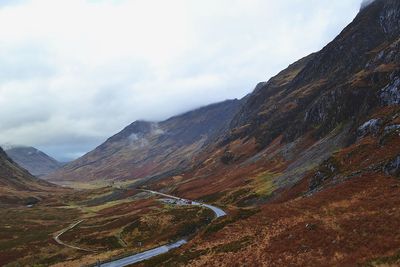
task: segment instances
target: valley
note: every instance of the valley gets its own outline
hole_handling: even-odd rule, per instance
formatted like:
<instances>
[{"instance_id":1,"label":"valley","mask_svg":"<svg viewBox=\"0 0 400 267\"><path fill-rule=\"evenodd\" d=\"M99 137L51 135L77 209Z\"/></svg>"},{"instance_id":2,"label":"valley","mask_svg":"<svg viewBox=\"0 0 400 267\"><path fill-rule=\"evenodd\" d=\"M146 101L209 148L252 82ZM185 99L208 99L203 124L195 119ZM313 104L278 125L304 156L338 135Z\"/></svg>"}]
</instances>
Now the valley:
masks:
<instances>
[{"instance_id":1,"label":"valley","mask_svg":"<svg viewBox=\"0 0 400 267\"><path fill-rule=\"evenodd\" d=\"M267 81L258 83L252 92L240 99L227 100L182 113L165 120L155 121L136 120L84 155L45 174L35 177L0 149L0 265L9 267L26 266L150 266L400 266L400 2L396 0L375 0L364 4L355 18L341 33L322 49L295 62ZM39 166L49 167L48 157L36 161Z\"/></svg>"},{"instance_id":2,"label":"valley","mask_svg":"<svg viewBox=\"0 0 400 267\"><path fill-rule=\"evenodd\" d=\"M89 265L95 263L99 260L108 261L113 258L119 258L125 255L139 253L167 243L171 240L189 237L208 225L215 215L213 211L198 204L178 206L158 201L152 194L136 190L104 188L92 191L88 196L86 191L77 196L65 195L61 200L47 199L45 204L38 204L31 208L25 207L17 209L13 207L3 207L3 211L7 213L7 217L22 222L17 226L4 222L7 231L21 237L14 236L14 241L11 245L7 239L3 240L2 252L5 257L0 257L4 265L12 256L12 251L25 248L31 250L26 257L18 259L14 264L52 265L58 263L54 266L76 266ZM42 232L38 232L37 227L44 226ZM30 229L27 236L24 229ZM192 219L187 221L187 216ZM14 214L8 214L12 210ZM27 243L31 245L26 247Z\"/></svg>"}]
</instances>

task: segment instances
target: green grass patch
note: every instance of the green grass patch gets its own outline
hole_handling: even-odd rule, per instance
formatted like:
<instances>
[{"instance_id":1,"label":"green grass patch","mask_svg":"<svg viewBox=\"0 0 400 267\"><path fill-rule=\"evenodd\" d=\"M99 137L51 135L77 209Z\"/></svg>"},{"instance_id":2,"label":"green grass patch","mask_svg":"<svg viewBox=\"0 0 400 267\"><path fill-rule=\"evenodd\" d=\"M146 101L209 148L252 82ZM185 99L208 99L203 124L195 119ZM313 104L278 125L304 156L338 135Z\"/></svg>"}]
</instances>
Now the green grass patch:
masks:
<instances>
[{"instance_id":1,"label":"green grass patch","mask_svg":"<svg viewBox=\"0 0 400 267\"><path fill-rule=\"evenodd\" d=\"M255 181L254 186L255 184L255 190L254 190L257 195L263 197L268 196L273 193L273 192L276 188L274 184L274 178L279 175L279 174L266 171L261 173L255 177Z\"/></svg>"}]
</instances>

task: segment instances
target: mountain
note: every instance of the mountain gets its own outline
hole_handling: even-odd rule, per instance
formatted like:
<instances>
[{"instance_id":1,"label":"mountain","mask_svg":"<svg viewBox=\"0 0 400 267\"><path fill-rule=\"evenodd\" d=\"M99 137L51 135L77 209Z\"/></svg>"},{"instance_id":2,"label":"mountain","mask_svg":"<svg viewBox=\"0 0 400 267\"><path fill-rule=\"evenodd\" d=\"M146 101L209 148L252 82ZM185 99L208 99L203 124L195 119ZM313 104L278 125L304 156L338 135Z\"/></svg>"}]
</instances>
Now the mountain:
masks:
<instances>
[{"instance_id":1,"label":"mountain","mask_svg":"<svg viewBox=\"0 0 400 267\"><path fill-rule=\"evenodd\" d=\"M37 198L40 195L46 192L50 192L56 188L55 186L49 183L39 179L35 177L17 164L6 154L2 148L0 148L0 203L8 203L12 204L23 203L29 204L38 201Z\"/></svg>"},{"instance_id":2,"label":"mountain","mask_svg":"<svg viewBox=\"0 0 400 267\"><path fill-rule=\"evenodd\" d=\"M54 181L59 181L126 180L132 180L160 175L168 176L181 171L191 165L192 158L217 136L224 132L232 118L240 106L240 100L230 100L197 109L161 122L136 121L87 154L44 178Z\"/></svg>"},{"instance_id":3,"label":"mountain","mask_svg":"<svg viewBox=\"0 0 400 267\"><path fill-rule=\"evenodd\" d=\"M186 266L362 266L400 266L399 198L400 188L400 0L375 0L362 8L354 20L330 43L320 51L306 57L293 64L268 81L258 84L253 92L246 97L224 133L195 156L196 165L177 176L150 180L140 186L191 199L199 199L227 209L229 216L216 222L199 235L185 248L162 258L168 265Z\"/></svg>"},{"instance_id":4,"label":"mountain","mask_svg":"<svg viewBox=\"0 0 400 267\"><path fill-rule=\"evenodd\" d=\"M380 121L380 130L397 124L390 116L395 117L399 100L398 90L399 68L399 1L381 0L364 7L351 24L347 27L330 43L320 51L299 60L268 81L259 83L253 92L241 100L229 101L202 108L159 123L139 121L133 123L89 153L46 178L53 181L78 180L140 180L147 185L174 189L176 193L186 194L196 197L233 190L245 180L253 185L241 198L249 203L257 198L254 187L260 182L246 177L264 173L268 174L269 191L277 192L295 184L339 150L360 141L359 128L373 118ZM386 160L396 155L388 154Z\"/></svg>"},{"instance_id":5,"label":"mountain","mask_svg":"<svg viewBox=\"0 0 400 267\"><path fill-rule=\"evenodd\" d=\"M22 167L29 171L32 174L36 176L41 176L46 175L60 168L62 164L53 158L49 156L43 152L33 147L15 146L5 150L5 151L10 158Z\"/></svg>"},{"instance_id":6,"label":"mountain","mask_svg":"<svg viewBox=\"0 0 400 267\"><path fill-rule=\"evenodd\" d=\"M231 121L227 130L217 138L216 144L210 144L197 155L195 160L198 164L188 172L182 173L183 178L178 182L172 177L159 183L155 180L150 186L173 189L175 193L193 197L218 194L222 197L236 191L241 191L234 196L239 203L254 203L259 198L257 186L264 185L264 192L277 194L281 191L294 185L321 166L327 160L338 161L345 165L352 161L342 159L333 159L341 149L356 149L367 138L374 138L375 144L368 148L370 155L370 165L378 169L387 164L394 164L400 151L396 134L399 126L400 80L399 64L400 60L400 1L378 0L361 10L352 23L348 26L330 43L320 51L306 57L291 65L267 82L259 83L253 92L242 100L242 105ZM335 166L336 171L349 168L354 172L363 172L366 166L358 161L353 161L353 167ZM320 183L311 187L315 189L320 188ZM341 174L348 177L352 173Z\"/></svg>"},{"instance_id":7,"label":"mountain","mask_svg":"<svg viewBox=\"0 0 400 267\"><path fill-rule=\"evenodd\" d=\"M165 225L177 226L176 212L195 207L170 205L148 206L155 200L139 189L150 189L189 199L212 204L225 210L228 215L211 221L188 240L188 244L138 265L141 266L400 266L400 259L400 0L376 0L363 6L356 18L336 38L320 51L299 60L266 82L259 83L252 92L243 99L220 103L189 112L159 123L139 121L133 123L92 151L48 177L54 181L128 180L133 183L122 186L96 189L100 196L85 202L101 206L80 208L81 212L90 212L90 216L83 216L88 222L69 237L71 241L81 236L85 237L83 244L107 244L114 247L118 242L111 239L95 239L109 230L113 237L135 236L133 245L136 250L138 240L148 240L151 232L161 237L170 232L158 231ZM178 215L190 224L183 228L184 236L197 226L193 222L194 216L186 213ZM93 197L93 192L83 191L79 194L74 195ZM147 210L155 211L154 219L146 214ZM80 204L65 198L76 207ZM119 250L126 254L129 247ZM162 218L164 207L168 215ZM164 240L179 240L181 236Z\"/></svg>"}]
</instances>

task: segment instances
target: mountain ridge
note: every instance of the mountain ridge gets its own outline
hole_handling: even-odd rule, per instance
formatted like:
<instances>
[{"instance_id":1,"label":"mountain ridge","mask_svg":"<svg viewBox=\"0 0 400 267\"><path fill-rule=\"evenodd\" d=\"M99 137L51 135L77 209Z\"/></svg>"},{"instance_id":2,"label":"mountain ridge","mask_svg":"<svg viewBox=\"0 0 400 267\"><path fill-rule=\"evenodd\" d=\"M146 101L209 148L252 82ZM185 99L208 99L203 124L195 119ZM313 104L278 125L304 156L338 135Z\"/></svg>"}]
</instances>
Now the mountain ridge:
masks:
<instances>
[{"instance_id":1,"label":"mountain ridge","mask_svg":"<svg viewBox=\"0 0 400 267\"><path fill-rule=\"evenodd\" d=\"M43 176L48 174L60 168L63 164L54 159L43 152L33 147L25 146L12 146L5 149L5 151L10 158L11 158L22 167L26 169L32 174L36 176Z\"/></svg>"},{"instance_id":2,"label":"mountain ridge","mask_svg":"<svg viewBox=\"0 0 400 267\"><path fill-rule=\"evenodd\" d=\"M136 121L126 127L120 132L109 138L95 149L82 157L68 164L59 170L44 178L53 181L89 181L98 179L107 181L131 179L132 180L169 173L173 170L183 170L190 164L192 155L198 152L204 146L226 129L231 116L240 105L240 100L227 100L178 115L161 122Z\"/></svg>"},{"instance_id":3,"label":"mountain ridge","mask_svg":"<svg viewBox=\"0 0 400 267\"><path fill-rule=\"evenodd\" d=\"M26 170L22 168L11 159L1 147L0 148L0 203L14 204L25 203L34 201L34 202L38 201L38 197L39 197L57 188L56 186L47 182L37 178L31 174Z\"/></svg>"}]
</instances>

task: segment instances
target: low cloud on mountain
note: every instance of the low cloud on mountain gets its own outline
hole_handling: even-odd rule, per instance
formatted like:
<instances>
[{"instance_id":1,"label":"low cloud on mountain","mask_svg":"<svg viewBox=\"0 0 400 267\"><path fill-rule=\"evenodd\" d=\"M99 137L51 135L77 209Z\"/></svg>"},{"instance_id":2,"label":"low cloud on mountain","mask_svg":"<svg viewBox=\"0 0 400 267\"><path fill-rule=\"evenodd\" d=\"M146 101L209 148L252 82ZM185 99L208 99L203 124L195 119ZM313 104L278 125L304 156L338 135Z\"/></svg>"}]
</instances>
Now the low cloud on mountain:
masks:
<instances>
[{"instance_id":1,"label":"low cloud on mountain","mask_svg":"<svg viewBox=\"0 0 400 267\"><path fill-rule=\"evenodd\" d=\"M39 148L60 160L72 159L91 149L136 119L160 120L196 107L229 98L239 98L250 92L257 82L265 80L295 60L321 48L352 20L359 8L360 0L322 1L318 0L302 1L226 0L218 1L148 0L144 1L68 0L33 0L29 1L3 1L0 7L0 24L12 26L0 28L2 39L0 46L0 143L31 145Z\"/></svg>"}]
</instances>

